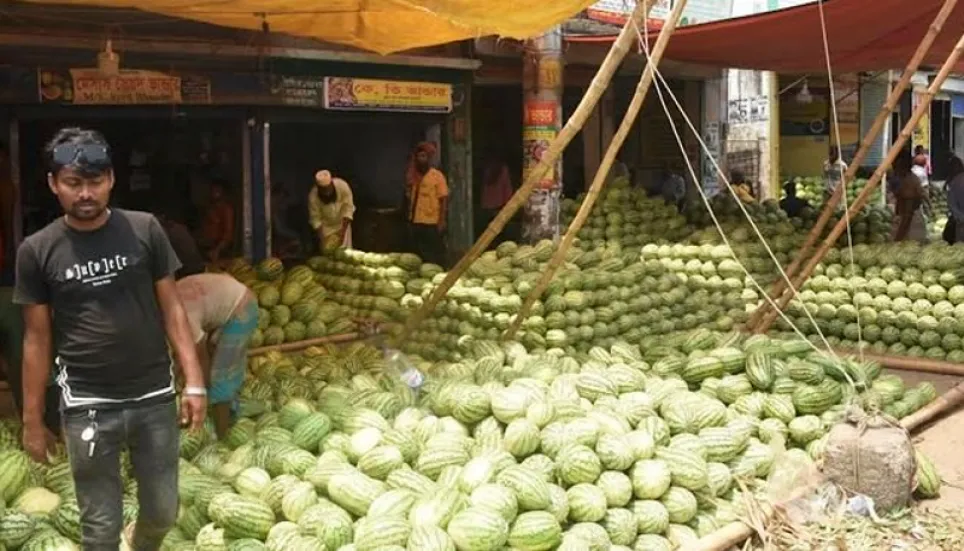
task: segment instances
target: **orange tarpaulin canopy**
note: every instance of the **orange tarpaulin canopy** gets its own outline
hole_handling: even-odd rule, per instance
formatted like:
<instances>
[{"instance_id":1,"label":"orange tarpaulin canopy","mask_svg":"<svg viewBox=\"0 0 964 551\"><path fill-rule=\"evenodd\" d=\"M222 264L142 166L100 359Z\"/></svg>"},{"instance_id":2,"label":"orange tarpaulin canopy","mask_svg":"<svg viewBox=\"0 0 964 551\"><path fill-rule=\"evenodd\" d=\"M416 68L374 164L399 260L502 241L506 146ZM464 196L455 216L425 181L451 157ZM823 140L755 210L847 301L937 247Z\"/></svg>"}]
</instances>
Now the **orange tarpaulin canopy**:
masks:
<instances>
[{"instance_id":1,"label":"orange tarpaulin canopy","mask_svg":"<svg viewBox=\"0 0 964 551\"><path fill-rule=\"evenodd\" d=\"M720 67L775 71L783 73L827 73L819 7L817 2L787 9L678 29L670 40L665 56L672 60ZM942 0L828 0L823 5L827 29L832 71L836 73L885 70L904 68L943 5ZM964 2L958 2L921 66L940 67L964 31ZM956 69L964 73L964 62Z\"/></svg>"},{"instance_id":2,"label":"orange tarpaulin canopy","mask_svg":"<svg viewBox=\"0 0 964 551\"><path fill-rule=\"evenodd\" d=\"M523 0L225 0L214 2L191 0L25 0L37 4L83 5L116 8L131 8L228 27L261 30L265 21L271 31L318 39L384 54L490 35L521 39L537 36L588 7L595 0L553 0L546 2L527 2Z\"/></svg>"}]
</instances>

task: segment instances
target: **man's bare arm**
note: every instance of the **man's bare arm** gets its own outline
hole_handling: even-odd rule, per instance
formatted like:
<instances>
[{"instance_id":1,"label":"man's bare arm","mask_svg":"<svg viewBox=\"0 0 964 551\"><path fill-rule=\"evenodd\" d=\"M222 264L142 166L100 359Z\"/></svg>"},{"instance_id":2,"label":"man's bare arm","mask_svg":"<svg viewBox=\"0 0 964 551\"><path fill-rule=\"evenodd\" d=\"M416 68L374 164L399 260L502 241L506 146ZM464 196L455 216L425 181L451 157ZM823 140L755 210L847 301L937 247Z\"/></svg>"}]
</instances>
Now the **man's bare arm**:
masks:
<instances>
[{"instance_id":1,"label":"man's bare arm","mask_svg":"<svg viewBox=\"0 0 964 551\"><path fill-rule=\"evenodd\" d=\"M23 347L23 424L29 426L42 426L45 412L45 395L50 375L50 368L52 361L51 312L47 304L31 304L22 306L25 329Z\"/></svg>"},{"instance_id":2,"label":"man's bare arm","mask_svg":"<svg viewBox=\"0 0 964 551\"><path fill-rule=\"evenodd\" d=\"M155 289L157 297L164 319L166 335L174 350L175 356L185 381L185 386L194 387L205 387L205 381L198 357L192 333L187 316L177 292L173 276L169 276L155 282Z\"/></svg>"}]
</instances>

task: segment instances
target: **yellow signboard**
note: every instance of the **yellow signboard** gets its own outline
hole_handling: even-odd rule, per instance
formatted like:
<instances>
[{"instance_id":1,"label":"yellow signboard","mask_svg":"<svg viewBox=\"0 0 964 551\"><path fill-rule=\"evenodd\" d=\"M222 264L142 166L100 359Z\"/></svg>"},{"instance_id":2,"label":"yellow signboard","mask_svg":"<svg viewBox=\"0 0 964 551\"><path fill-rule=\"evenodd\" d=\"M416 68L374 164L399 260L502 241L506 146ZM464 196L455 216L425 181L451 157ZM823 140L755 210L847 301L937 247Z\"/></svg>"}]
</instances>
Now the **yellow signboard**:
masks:
<instances>
[{"instance_id":1,"label":"yellow signboard","mask_svg":"<svg viewBox=\"0 0 964 551\"><path fill-rule=\"evenodd\" d=\"M70 73L73 87L73 104L106 105L145 104L182 104L181 81L179 77L152 71L133 70L121 71L115 75L106 75L95 69L71 69Z\"/></svg>"},{"instance_id":2,"label":"yellow signboard","mask_svg":"<svg viewBox=\"0 0 964 551\"><path fill-rule=\"evenodd\" d=\"M452 85L444 83L396 81L363 79L345 77L326 77L324 81L324 107L331 110L412 112L433 113L448 113L452 111Z\"/></svg>"}]
</instances>

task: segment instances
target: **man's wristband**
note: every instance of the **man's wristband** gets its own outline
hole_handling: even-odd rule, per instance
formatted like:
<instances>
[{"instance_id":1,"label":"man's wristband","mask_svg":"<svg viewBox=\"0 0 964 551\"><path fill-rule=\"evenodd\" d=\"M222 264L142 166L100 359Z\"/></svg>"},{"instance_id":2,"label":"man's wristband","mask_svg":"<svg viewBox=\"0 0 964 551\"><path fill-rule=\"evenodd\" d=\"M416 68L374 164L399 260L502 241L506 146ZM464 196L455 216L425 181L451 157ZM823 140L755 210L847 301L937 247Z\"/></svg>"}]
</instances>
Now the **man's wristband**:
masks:
<instances>
[{"instance_id":1,"label":"man's wristband","mask_svg":"<svg viewBox=\"0 0 964 551\"><path fill-rule=\"evenodd\" d=\"M207 392L206 388L202 387L196 387L188 386L184 388L182 394L186 396L193 396L202 397L207 396Z\"/></svg>"}]
</instances>

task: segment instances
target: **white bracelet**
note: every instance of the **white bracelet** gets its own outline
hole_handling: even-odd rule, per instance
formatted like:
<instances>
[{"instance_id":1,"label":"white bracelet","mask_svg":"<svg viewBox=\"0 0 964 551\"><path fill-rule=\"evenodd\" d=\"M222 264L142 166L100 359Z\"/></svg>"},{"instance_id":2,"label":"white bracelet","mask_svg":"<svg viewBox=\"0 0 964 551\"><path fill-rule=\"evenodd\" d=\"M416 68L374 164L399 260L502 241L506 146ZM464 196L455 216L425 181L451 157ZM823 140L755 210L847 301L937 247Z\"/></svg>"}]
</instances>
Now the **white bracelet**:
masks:
<instances>
[{"instance_id":1,"label":"white bracelet","mask_svg":"<svg viewBox=\"0 0 964 551\"><path fill-rule=\"evenodd\" d=\"M203 387L191 387L189 386L184 388L182 394L186 396L197 396L202 397L207 395L207 390Z\"/></svg>"}]
</instances>

